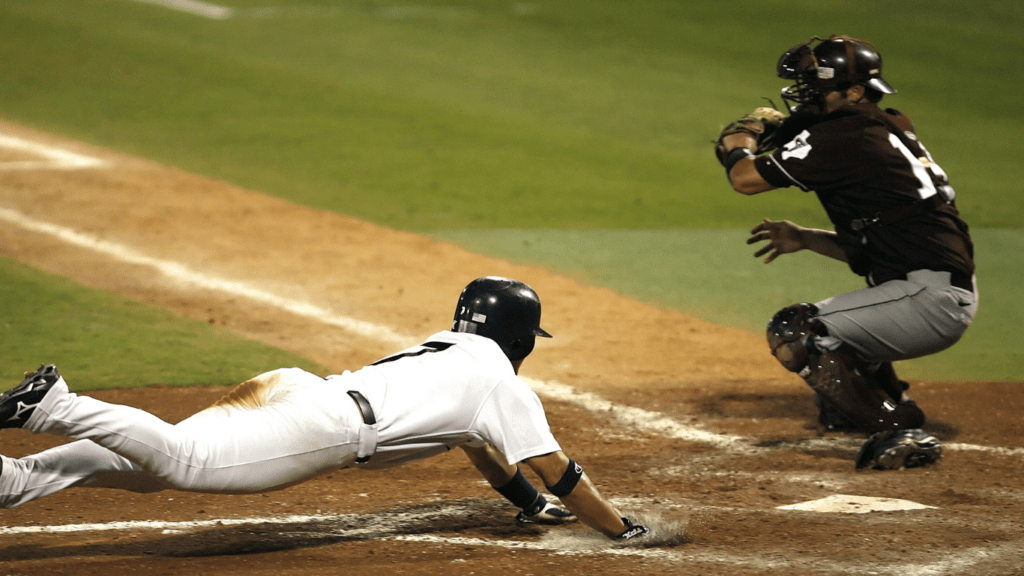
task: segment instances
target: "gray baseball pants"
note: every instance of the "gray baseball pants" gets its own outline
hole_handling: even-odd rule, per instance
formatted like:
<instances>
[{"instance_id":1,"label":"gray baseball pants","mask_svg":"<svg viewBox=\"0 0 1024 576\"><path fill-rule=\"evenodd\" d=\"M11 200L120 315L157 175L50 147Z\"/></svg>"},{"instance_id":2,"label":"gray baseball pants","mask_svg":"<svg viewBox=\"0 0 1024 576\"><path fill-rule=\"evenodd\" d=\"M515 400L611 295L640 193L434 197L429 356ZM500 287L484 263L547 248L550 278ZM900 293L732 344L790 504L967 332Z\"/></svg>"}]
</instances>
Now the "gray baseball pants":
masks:
<instances>
[{"instance_id":1,"label":"gray baseball pants","mask_svg":"<svg viewBox=\"0 0 1024 576\"><path fill-rule=\"evenodd\" d=\"M908 274L906 280L895 280L830 298L818 303L818 318L827 326L829 335L815 342L822 348L833 349L845 342L866 362L885 362L909 359L929 355L950 347L960 339L973 320L978 308L978 293L976 279L973 292L951 285L950 273L927 270L919 270Z\"/></svg>"}]
</instances>

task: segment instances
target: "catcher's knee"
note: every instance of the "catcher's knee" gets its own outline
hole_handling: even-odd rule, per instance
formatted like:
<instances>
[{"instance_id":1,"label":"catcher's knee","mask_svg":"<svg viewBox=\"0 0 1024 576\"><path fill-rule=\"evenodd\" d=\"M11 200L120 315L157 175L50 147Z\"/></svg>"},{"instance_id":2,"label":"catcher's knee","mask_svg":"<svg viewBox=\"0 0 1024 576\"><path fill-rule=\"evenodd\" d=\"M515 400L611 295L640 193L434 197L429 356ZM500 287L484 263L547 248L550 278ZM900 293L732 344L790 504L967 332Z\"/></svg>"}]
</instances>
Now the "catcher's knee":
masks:
<instances>
[{"instance_id":1,"label":"catcher's knee","mask_svg":"<svg viewBox=\"0 0 1024 576\"><path fill-rule=\"evenodd\" d=\"M814 344L814 337L828 335L825 326L817 318L818 309L815 305L807 303L799 303L780 310L768 323L766 336L772 353L785 368L793 372L800 373L807 367L811 355L819 353Z\"/></svg>"}]
</instances>

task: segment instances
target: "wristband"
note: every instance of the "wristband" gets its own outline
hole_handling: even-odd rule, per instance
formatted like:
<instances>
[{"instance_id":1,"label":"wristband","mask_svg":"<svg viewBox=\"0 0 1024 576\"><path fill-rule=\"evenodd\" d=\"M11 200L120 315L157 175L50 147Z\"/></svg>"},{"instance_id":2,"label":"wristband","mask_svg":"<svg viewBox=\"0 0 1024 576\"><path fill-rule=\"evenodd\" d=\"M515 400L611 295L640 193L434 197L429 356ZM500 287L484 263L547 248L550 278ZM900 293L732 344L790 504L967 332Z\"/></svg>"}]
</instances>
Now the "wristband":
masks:
<instances>
[{"instance_id":1,"label":"wristband","mask_svg":"<svg viewBox=\"0 0 1024 576\"><path fill-rule=\"evenodd\" d=\"M753 156L753 152L749 148L739 147L740 148L735 148L728 152L725 159L724 164L727 176L728 176L735 164L747 157Z\"/></svg>"},{"instance_id":2,"label":"wristband","mask_svg":"<svg viewBox=\"0 0 1024 576\"><path fill-rule=\"evenodd\" d=\"M538 512L546 502L534 486L526 479L521 470L517 466L517 472L510 481L495 489L514 505L524 510L537 508ZM540 506L537 505L539 499L541 502Z\"/></svg>"}]
</instances>

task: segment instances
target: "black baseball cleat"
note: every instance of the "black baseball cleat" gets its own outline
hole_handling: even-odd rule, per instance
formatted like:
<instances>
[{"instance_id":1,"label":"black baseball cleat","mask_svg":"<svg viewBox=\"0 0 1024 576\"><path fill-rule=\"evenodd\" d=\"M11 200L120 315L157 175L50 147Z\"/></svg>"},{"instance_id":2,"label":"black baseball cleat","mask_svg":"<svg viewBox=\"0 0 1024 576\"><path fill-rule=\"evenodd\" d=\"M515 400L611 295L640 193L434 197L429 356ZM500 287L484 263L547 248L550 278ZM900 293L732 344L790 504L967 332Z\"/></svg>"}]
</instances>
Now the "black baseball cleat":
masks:
<instances>
[{"instance_id":1,"label":"black baseball cleat","mask_svg":"<svg viewBox=\"0 0 1024 576\"><path fill-rule=\"evenodd\" d=\"M35 373L26 373L26 378L14 388L0 395L0 428L21 428L25 424L45 395L58 381L60 377L54 365L41 366Z\"/></svg>"},{"instance_id":2,"label":"black baseball cleat","mask_svg":"<svg viewBox=\"0 0 1024 576\"><path fill-rule=\"evenodd\" d=\"M900 470L922 466L935 462L942 458L942 449L940 441L933 436L919 429L904 429L874 433L860 450L857 457L856 468L860 469L870 465L877 470Z\"/></svg>"}]
</instances>

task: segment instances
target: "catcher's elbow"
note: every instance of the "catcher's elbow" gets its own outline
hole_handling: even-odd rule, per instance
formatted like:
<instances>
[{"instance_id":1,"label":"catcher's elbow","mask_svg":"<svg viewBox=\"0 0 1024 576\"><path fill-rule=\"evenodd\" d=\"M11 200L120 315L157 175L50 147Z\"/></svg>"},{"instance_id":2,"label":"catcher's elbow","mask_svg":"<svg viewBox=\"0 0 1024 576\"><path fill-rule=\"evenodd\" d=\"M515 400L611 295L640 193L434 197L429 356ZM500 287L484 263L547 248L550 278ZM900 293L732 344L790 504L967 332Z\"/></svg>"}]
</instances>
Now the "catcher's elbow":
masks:
<instances>
[{"instance_id":1,"label":"catcher's elbow","mask_svg":"<svg viewBox=\"0 0 1024 576\"><path fill-rule=\"evenodd\" d=\"M741 169L739 163L729 175L729 181L735 191L745 195L753 195L770 190L775 188L766 182L755 170L749 171Z\"/></svg>"},{"instance_id":2,"label":"catcher's elbow","mask_svg":"<svg viewBox=\"0 0 1024 576\"><path fill-rule=\"evenodd\" d=\"M746 195L751 195L762 191L757 189L747 181L741 178L737 178L730 174L730 183L733 189L737 192Z\"/></svg>"},{"instance_id":3,"label":"catcher's elbow","mask_svg":"<svg viewBox=\"0 0 1024 576\"><path fill-rule=\"evenodd\" d=\"M745 195L752 195L775 188L761 176L756 167L753 156L748 156L735 164L730 171L728 175L729 181L735 191Z\"/></svg>"}]
</instances>

